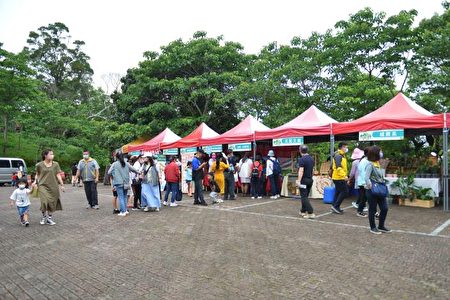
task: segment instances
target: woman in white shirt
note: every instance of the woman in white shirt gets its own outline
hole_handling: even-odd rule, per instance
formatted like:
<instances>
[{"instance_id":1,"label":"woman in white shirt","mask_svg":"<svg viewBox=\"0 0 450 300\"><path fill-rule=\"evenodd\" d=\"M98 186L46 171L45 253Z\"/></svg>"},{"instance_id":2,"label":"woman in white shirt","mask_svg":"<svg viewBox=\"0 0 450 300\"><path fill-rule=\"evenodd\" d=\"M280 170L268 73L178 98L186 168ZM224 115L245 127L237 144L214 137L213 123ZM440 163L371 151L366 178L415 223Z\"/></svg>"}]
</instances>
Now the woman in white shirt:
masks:
<instances>
[{"instance_id":1,"label":"woman in white shirt","mask_svg":"<svg viewBox=\"0 0 450 300\"><path fill-rule=\"evenodd\" d=\"M239 175L242 186L242 191L243 195L248 195L249 193L249 188L251 179L252 165L252 160L248 157L248 153L245 153L243 158L240 160L239 165Z\"/></svg>"}]
</instances>

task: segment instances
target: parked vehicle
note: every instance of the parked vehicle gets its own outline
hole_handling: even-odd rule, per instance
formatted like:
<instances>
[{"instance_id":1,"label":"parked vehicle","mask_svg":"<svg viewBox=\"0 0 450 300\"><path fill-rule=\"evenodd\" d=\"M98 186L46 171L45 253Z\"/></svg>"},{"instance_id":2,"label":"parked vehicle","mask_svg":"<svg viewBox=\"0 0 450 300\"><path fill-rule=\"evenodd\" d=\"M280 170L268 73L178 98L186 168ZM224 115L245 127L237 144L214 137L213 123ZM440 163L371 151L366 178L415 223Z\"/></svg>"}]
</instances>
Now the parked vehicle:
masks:
<instances>
[{"instance_id":1,"label":"parked vehicle","mask_svg":"<svg viewBox=\"0 0 450 300\"><path fill-rule=\"evenodd\" d=\"M25 161L23 159L19 158L0 157L0 185L2 185L6 183L11 183L12 181L12 177L13 173L21 171L23 174L27 174L27 169Z\"/></svg>"}]
</instances>

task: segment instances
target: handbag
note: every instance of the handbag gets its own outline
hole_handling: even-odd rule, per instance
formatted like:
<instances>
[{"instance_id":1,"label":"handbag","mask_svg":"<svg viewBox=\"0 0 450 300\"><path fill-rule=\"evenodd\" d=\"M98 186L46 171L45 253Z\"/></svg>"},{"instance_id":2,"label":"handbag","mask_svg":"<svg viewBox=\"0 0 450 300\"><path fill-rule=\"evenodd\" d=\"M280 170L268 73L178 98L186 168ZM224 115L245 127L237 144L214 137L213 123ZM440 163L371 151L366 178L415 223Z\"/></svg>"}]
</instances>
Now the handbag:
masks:
<instances>
[{"instance_id":1,"label":"handbag","mask_svg":"<svg viewBox=\"0 0 450 300\"><path fill-rule=\"evenodd\" d=\"M33 191L32 189L31 197L35 198L39 198L38 186L37 186L35 187L34 187Z\"/></svg>"},{"instance_id":2,"label":"handbag","mask_svg":"<svg viewBox=\"0 0 450 300\"><path fill-rule=\"evenodd\" d=\"M183 198L182 192L182 191L183 190L179 189L176 196L176 201L182 201L182 196Z\"/></svg>"},{"instance_id":3,"label":"handbag","mask_svg":"<svg viewBox=\"0 0 450 300\"><path fill-rule=\"evenodd\" d=\"M387 197L388 193L388 189L385 183L376 182L372 180L371 181L371 193L376 196L383 197Z\"/></svg>"}]
</instances>

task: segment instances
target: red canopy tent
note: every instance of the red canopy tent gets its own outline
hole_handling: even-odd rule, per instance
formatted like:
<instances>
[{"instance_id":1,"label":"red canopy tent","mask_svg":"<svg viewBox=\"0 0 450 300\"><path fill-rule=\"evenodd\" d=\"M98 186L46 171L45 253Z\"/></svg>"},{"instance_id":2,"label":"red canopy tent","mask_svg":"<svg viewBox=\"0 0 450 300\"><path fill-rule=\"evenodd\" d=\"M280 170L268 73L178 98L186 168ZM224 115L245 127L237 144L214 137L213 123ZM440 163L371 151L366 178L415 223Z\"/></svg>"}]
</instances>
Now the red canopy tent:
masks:
<instances>
[{"instance_id":1,"label":"red canopy tent","mask_svg":"<svg viewBox=\"0 0 450 300\"><path fill-rule=\"evenodd\" d=\"M444 126L444 115L442 114L435 115L428 111L411 100L402 93L398 93L395 97L378 109L356 120L349 122L343 122L333 125L333 134L335 135L351 133L356 133L361 131L365 131L389 129L442 129Z\"/></svg>"},{"instance_id":2,"label":"red canopy tent","mask_svg":"<svg viewBox=\"0 0 450 300\"><path fill-rule=\"evenodd\" d=\"M161 149L161 145L164 143L171 143L181 139L180 137L173 132L168 128L167 127L166 129L152 139L142 144L133 146L129 146L129 150L130 152L135 151L146 151L150 152L154 151L158 151Z\"/></svg>"},{"instance_id":3,"label":"red canopy tent","mask_svg":"<svg viewBox=\"0 0 450 300\"><path fill-rule=\"evenodd\" d=\"M196 147L201 146L200 141L202 139L212 138L220 135L213 130L204 123L201 123L197 128L188 135L181 139L175 142L171 143L164 143L161 145L161 149L178 148L183 148Z\"/></svg>"},{"instance_id":4,"label":"red canopy tent","mask_svg":"<svg viewBox=\"0 0 450 300\"><path fill-rule=\"evenodd\" d=\"M337 123L337 121L325 114L314 105L312 106L295 118L285 124L270 130L262 131L257 131L255 134L257 140L300 136L323 135L331 135L331 123Z\"/></svg>"},{"instance_id":5,"label":"red canopy tent","mask_svg":"<svg viewBox=\"0 0 450 300\"><path fill-rule=\"evenodd\" d=\"M200 139L199 143L203 146L238 143L250 142L254 141L255 135L255 131L262 131L269 130L270 128L261 123L252 116L249 115L240 123L238 125L219 136L212 138Z\"/></svg>"}]
</instances>

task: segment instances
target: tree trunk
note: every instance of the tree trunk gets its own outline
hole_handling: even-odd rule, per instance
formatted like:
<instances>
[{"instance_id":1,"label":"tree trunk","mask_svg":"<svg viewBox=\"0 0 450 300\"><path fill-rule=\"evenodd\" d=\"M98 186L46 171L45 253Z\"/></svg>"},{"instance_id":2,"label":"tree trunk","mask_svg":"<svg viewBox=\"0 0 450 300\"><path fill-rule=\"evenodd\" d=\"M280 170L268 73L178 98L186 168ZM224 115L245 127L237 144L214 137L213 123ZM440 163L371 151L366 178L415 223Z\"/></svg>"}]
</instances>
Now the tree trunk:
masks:
<instances>
[{"instance_id":1,"label":"tree trunk","mask_svg":"<svg viewBox=\"0 0 450 300\"><path fill-rule=\"evenodd\" d=\"M3 117L4 124L3 135L3 155L6 155L7 143L8 142L7 137L7 129L8 118L6 114L4 114Z\"/></svg>"}]
</instances>

